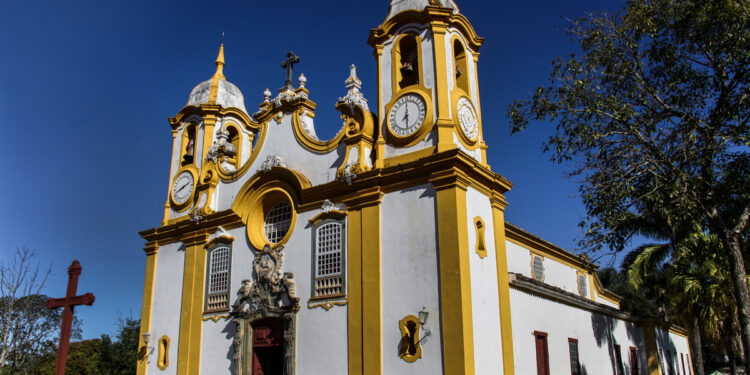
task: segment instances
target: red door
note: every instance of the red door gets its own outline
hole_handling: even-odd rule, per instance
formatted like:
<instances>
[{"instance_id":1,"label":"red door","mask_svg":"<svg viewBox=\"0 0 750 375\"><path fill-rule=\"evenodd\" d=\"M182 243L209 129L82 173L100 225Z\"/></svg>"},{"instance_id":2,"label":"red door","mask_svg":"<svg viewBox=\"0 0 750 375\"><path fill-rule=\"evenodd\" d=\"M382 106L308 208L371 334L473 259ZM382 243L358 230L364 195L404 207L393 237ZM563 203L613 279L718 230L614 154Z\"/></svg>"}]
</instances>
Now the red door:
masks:
<instances>
[{"instance_id":1,"label":"red door","mask_svg":"<svg viewBox=\"0 0 750 375\"><path fill-rule=\"evenodd\" d=\"M537 375L549 375L549 365L547 339L547 333L536 331L534 333L535 339L537 366Z\"/></svg>"},{"instance_id":2,"label":"red door","mask_svg":"<svg viewBox=\"0 0 750 375\"><path fill-rule=\"evenodd\" d=\"M253 355L252 366L252 375L282 375L283 371L283 320L275 318L267 318L253 323L252 340Z\"/></svg>"},{"instance_id":3,"label":"red door","mask_svg":"<svg viewBox=\"0 0 750 375\"><path fill-rule=\"evenodd\" d=\"M634 375L638 375L640 374L638 362L637 349L634 347L630 347L630 352L631 374Z\"/></svg>"}]
</instances>

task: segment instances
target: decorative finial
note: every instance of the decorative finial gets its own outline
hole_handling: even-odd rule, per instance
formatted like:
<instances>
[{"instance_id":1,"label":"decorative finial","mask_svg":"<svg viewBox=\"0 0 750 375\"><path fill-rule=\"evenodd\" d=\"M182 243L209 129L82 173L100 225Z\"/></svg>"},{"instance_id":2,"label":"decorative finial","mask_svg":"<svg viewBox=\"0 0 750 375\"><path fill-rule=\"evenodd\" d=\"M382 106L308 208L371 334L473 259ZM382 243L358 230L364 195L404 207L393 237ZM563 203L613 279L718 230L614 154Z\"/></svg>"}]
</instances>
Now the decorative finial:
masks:
<instances>
[{"instance_id":1,"label":"decorative finial","mask_svg":"<svg viewBox=\"0 0 750 375\"><path fill-rule=\"evenodd\" d=\"M305 88L305 87L307 80L303 73L298 77L299 87L301 88Z\"/></svg>"},{"instance_id":2,"label":"decorative finial","mask_svg":"<svg viewBox=\"0 0 750 375\"><path fill-rule=\"evenodd\" d=\"M225 64L224 55L224 46L223 41L222 41L218 55L215 63L217 68L215 73L214 76L220 79L225 79L225 76L223 74L223 68Z\"/></svg>"},{"instance_id":3,"label":"decorative finial","mask_svg":"<svg viewBox=\"0 0 750 375\"><path fill-rule=\"evenodd\" d=\"M286 75L285 88L293 88L292 83L292 69L294 64L299 63L300 58L291 51L287 53L287 59L281 62L281 67L286 69Z\"/></svg>"},{"instance_id":4,"label":"decorative finial","mask_svg":"<svg viewBox=\"0 0 750 375\"><path fill-rule=\"evenodd\" d=\"M267 87L263 93L264 97L264 102L269 102L270 99L272 94L268 87Z\"/></svg>"},{"instance_id":5,"label":"decorative finial","mask_svg":"<svg viewBox=\"0 0 750 375\"><path fill-rule=\"evenodd\" d=\"M357 78L356 71L356 67L353 63L350 67L350 75L345 82L346 87L348 90L352 90L354 88L358 90L361 88L361 84L362 84L361 80Z\"/></svg>"}]
</instances>

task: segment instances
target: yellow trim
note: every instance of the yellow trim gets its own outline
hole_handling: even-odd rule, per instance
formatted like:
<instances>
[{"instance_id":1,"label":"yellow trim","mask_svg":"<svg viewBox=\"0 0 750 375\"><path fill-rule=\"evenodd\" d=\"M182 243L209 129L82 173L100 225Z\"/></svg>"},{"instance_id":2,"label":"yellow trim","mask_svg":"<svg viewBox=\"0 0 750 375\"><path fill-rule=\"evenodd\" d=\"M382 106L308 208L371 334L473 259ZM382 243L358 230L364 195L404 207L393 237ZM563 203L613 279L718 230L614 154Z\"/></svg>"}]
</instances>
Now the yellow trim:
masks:
<instances>
[{"instance_id":1,"label":"yellow trim","mask_svg":"<svg viewBox=\"0 0 750 375\"><path fill-rule=\"evenodd\" d=\"M387 143L403 147L409 147L414 145L425 138L426 135L433 129L434 121L432 97L432 91L424 86L417 85L413 85L399 91L397 95L392 96L391 101L385 105L385 113L386 117L384 120L387 137ZM391 129L390 116L392 109L396 102L402 97L409 94L419 95L424 100L425 106L425 117L421 125L413 133L403 136L398 135Z\"/></svg>"},{"instance_id":2,"label":"yellow trim","mask_svg":"<svg viewBox=\"0 0 750 375\"><path fill-rule=\"evenodd\" d=\"M199 127L195 122L191 120L185 123L180 133L181 142L179 154L178 165L180 168L182 165L189 139L189 131L192 127L193 131L193 160L190 164L196 165L196 157L198 133ZM177 129L173 129L173 133L174 131Z\"/></svg>"},{"instance_id":3,"label":"yellow trim","mask_svg":"<svg viewBox=\"0 0 750 375\"><path fill-rule=\"evenodd\" d=\"M504 209L506 204L502 196L495 196L492 200L492 214L494 237L496 263L498 283L499 304L501 331L503 362L504 375L514 375L515 368L514 361L511 312L509 292L509 286L505 232Z\"/></svg>"},{"instance_id":4,"label":"yellow trim","mask_svg":"<svg viewBox=\"0 0 750 375\"><path fill-rule=\"evenodd\" d=\"M382 193L378 188L360 192L344 203L349 207L348 224L348 299L349 374L364 374L369 375L382 374L382 333L381 276L380 211Z\"/></svg>"},{"instance_id":5,"label":"yellow trim","mask_svg":"<svg viewBox=\"0 0 750 375\"><path fill-rule=\"evenodd\" d=\"M203 116L203 143L201 152L200 159L194 159L194 164L202 163L205 159L209 149L213 143L214 135L214 128L217 121L217 116L213 114L207 114Z\"/></svg>"},{"instance_id":6,"label":"yellow trim","mask_svg":"<svg viewBox=\"0 0 750 375\"><path fill-rule=\"evenodd\" d=\"M347 261L347 268L349 303L347 311L348 337L348 362L349 368L348 374L364 374L363 332L363 308L362 277L362 212L359 210L349 211L348 222Z\"/></svg>"},{"instance_id":7,"label":"yellow trim","mask_svg":"<svg viewBox=\"0 0 750 375\"><path fill-rule=\"evenodd\" d=\"M476 103L474 103L478 118L479 126L479 138L482 157L482 163L489 168L486 152L487 146L484 140L483 135L483 127L481 105L481 99L479 90L478 69L478 65L477 67L479 52L472 52L473 58L473 63L474 83L473 88L476 94Z\"/></svg>"},{"instance_id":8,"label":"yellow trim","mask_svg":"<svg viewBox=\"0 0 750 375\"><path fill-rule=\"evenodd\" d=\"M420 330L421 326L419 323L418 318L414 315L408 315L399 321L399 327L401 334L401 338L399 350L399 357L408 363L412 363L422 357L422 350L420 342L419 344L420 336ZM403 345L409 334L408 323L412 323L415 327L412 339L415 347L415 352L412 356L406 352Z\"/></svg>"},{"instance_id":9,"label":"yellow trim","mask_svg":"<svg viewBox=\"0 0 750 375\"><path fill-rule=\"evenodd\" d=\"M682 337L686 339L688 339L688 334L686 330L684 328L672 325L669 328L669 332L677 335Z\"/></svg>"},{"instance_id":10,"label":"yellow trim","mask_svg":"<svg viewBox=\"0 0 750 375\"><path fill-rule=\"evenodd\" d=\"M439 21L445 23L449 26L457 28L466 38L470 48L474 51L478 51L483 43L484 38L479 37L466 17L459 13L453 13L451 9L447 9L433 6L428 6L422 11L410 10L402 12L387 20L376 29L371 30L368 40L368 44L374 46L382 44L392 37L404 25L413 23L416 24L424 24L431 22Z\"/></svg>"},{"instance_id":11,"label":"yellow trim","mask_svg":"<svg viewBox=\"0 0 750 375\"><path fill-rule=\"evenodd\" d=\"M378 43L375 47L374 55L375 55L377 62L377 104L378 108L377 121L377 129L373 133L376 139L375 151L375 157L374 168L384 168L383 158L384 160L385 140L382 131L382 120L384 115L382 103L383 103L383 96L382 57L384 45Z\"/></svg>"},{"instance_id":12,"label":"yellow trim","mask_svg":"<svg viewBox=\"0 0 750 375\"><path fill-rule=\"evenodd\" d=\"M236 169L239 169L241 165L242 155L243 137L243 133L240 129L238 125L233 122L229 121L224 126L225 131L229 133L229 128L233 128L237 134L237 144L232 143L231 139L227 139L227 142L232 144L235 148L236 155L233 157L235 158L234 165ZM252 148L252 139L250 142Z\"/></svg>"},{"instance_id":13,"label":"yellow trim","mask_svg":"<svg viewBox=\"0 0 750 375\"><path fill-rule=\"evenodd\" d=\"M592 274L593 279L596 290L598 296L603 299L616 305L619 310L620 304L622 297L609 290L605 289L601 282L596 274Z\"/></svg>"},{"instance_id":14,"label":"yellow trim","mask_svg":"<svg viewBox=\"0 0 750 375\"><path fill-rule=\"evenodd\" d=\"M208 321L210 320L216 323L217 322L222 319L225 319L230 317L230 315L228 314L221 314L219 315L206 315L202 317L202 321Z\"/></svg>"},{"instance_id":15,"label":"yellow trim","mask_svg":"<svg viewBox=\"0 0 750 375\"><path fill-rule=\"evenodd\" d=\"M595 287L593 287L594 283L594 278L593 274L589 274L588 276L589 282L589 291L591 298L592 301L596 301L596 299L595 295L596 295L595 291Z\"/></svg>"},{"instance_id":16,"label":"yellow trim","mask_svg":"<svg viewBox=\"0 0 750 375\"><path fill-rule=\"evenodd\" d=\"M312 138L303 128L300 118L300 113L306 110L306 108L301 108L301 109L294 111L292 115L293 132L300 144L310 151L317 153L326 153L334 151L346 134L346 127L342 127L337 135L328 141L323 141Z\"/></svg>"},{"instance_id":17,"label":"yellow trim","mask_svg":"<svg viewBox=\"0 0 750 375\"><path fill-rule=\"evenodd\" d=\"M312 218L307 221L314 226L319 222L325 219L329 218L339 220L346 218L348 213L345 211L335 210L325 212L321 212Z\"/></svg>"},{"instance_id":18,"label":"yellow trim","mask_svg":"<svg viewBox=\"0 0 750 375\"><path fill-rule=\"evenodd\" d=\"M454 33L450 39L450 45L452 54L451 57L454 69L453 68L452 74L454 85L454 89L458 88L467 93L471 93L471 82L469 78L468 71L469 66L468 61L471 51L468 50L463 40L459 35ZM460 44L463 50L463 61L459 62L456 56L456 40ZM461 77L456 77L456 72L458 68L462 68Z\"/></svg>"},{"instance_id":19,"label":"yellow trim","mask_svg":"<svg viewBox=\"0 0 750 375\"><path fill-rule=\"evenodd\" d=\"M328 311L335 306L343 306L347 305L347 300L348 299L344 298L341 300L331 301L327 301L320 303L313 303L312 299L308 301L307 305L308 309L312 309L315 308L320 307Z\"/></svg>"},{"instance_id":20,"label":"yellow trim","mask_svg":"<svg viewBox=\"0 0 750 375\"><path fill-rule=\"evenodd\" d=\"M642 326L643 328L645 345L647 354L648 375L662 375L661 367L656 339L655 325L654 321L646 321Z\"/></svg>"},{"instance_id":21,"label":"yellow trim","mask_svg":"<svg viewBox=\"0 0 750 375\"><path fill-rule=\"evenodd\" d=\"M217 243L221 243L225 244L230 245L234 242L235 238L234 236L228 235L224 235L219 237L214 237L208 240L204 246L205 249L209 249L212 246Z\"/></svg>"},{"instance_id":22,"label":"yellow trim","mask_svg":"<svg viewBox=\"0 0 750 375\"><path fill-rule=\"evenodd\" d=\"M171 195L172 187L172 179L174 168L175 161L174 159L176 143L176 137L178 132L175 128L171 131L173 139L173 144L171 156L170 161L170 169L168 181L167 197L166 202L164 208L164 216L162 221L162 225L166 225L167 221L169 220ZM178 162L178 167L179 165L179 159Z\"/></svg>"},{"instance_id":23,"label":"yellow trim","mask_svg":"<svg viewBox=\"0 0 750 375\"><path fill-rule=\"evenodd\" d=\"M486 226L481 217L477 216L473 219L473 221L476 234L475 248L475 252L483 259L487 256L487 251L485 243L485 228Z\"/></svg>"},{"instance_id":24,"label":"yellow trim","mask_svg":"<svg viewBox=\"0 0 750 375\"><path fill-rule=\"evenodd\" d=\"M188 234L183 240L185 248L185 259L180 320L180 325L178 345L177 375L197 374L200 370L200 363L202 328L202 322L205 270L206 253L204 247L207 237L205 231Z\"/></svg>"},{"instance_id":25,"label":"yellow trim","mask_svg":"<svg viewBox=\"0 0 750 375\"><path fill-rule=\"evenodd\" d=\"M474 374L474 354L471 287L469 259L466 196L466 181L457 181L452 178L445 180L439 178L431 180L436 190L437 216L441 219L437 222L440 280L441 326L443 343L443 366L445 374L460 374L469 375Z\"/></svg>"},{"instance_id":26,"label":"yellow trim","mask_svg":"<svg viewBox=\"0 0 750 375\"><path fill-rule=\"evenodd\" d=\"M435 153L436 148L433 146L427 148L421 149L413 152L392 157L384 159L384 167L390 167L395 166L400 164L404 164L417 161Z\"/></svg>"},{"instance_id":27,"label":"yellow trim","mask_svg":"<svg viewBox=\"0 0 750 375\"><path fill-rule=\"evenodd\" d=\"M250 208L251 212L248 217L246 234L249 241L256 249L263 249L266 244L274 248L287 242L291 236L295 226L297 218L296 207L297 203L283 186L274 186L270 184L256 192L256 198L252 207ZM290 225L286 234L277 243L272 243L265 237L265 218L268 212L275 206L285 201L290 205L292 212Z\"/></svg>"},{"instance_id":28,"label":"yellow trim","mask_svg":"<svg viewBox=\"0 0 750 375\"><path fill-rule=\"evenodd\" d=\"M437 149L440 152L457 147L453 140L453 136L455 129L454 121L451 115L450 102L447 78L448 72L445 41L445 36L448 24L434 20L430 24L430 29L432 33L434 59L435 65L435 81L436 89L435 89L437 117L436 125L438 142Z\"/></svg>"},{"instance_id":29,"label":"yellow trim","mask_svg":"<svg viewBox=\"0 0 750 375\"><path fill-rule=\"evenodd\" d=\"M530 251L542 254L546 257L575 269L583 272L589 269L595 270L599 268L592 263L585 261L578 256L552 244L521 229L507 222L505 228L507 237L509 241Z\"/></svg>"},{"instance_id":30,"label":"yellow trim","mask_svg":"<svg viewBox=\"0 0 750 375\"><path fill-rule=\"evenodd\" d=\"M158 348L157 367L161 370L165 370L169 365L169 348L171 341L167 335L163 335L158 341L157 346L158 344Z\"/></svg>"},{"instance_id":31,"label":"yellow trim","mask_svg":"<svg viewBox=\"0 0 750 375\"><path fill-rule=\"evenodd\" d=\"M585 272L580 271L576 271L576 282L578 290L578 293L580 296L585 298L588 293L582 294L580 292L580 276L584 276L584 279L586 283L587 291L587 293L590 288L591 283L589 282L588 281L588 274Z\"/></svg>"},{"instance_id":32,"label":"yellow trim","mask_svg":"<svg viewBox=\"0 0 750 375\"><path fill-rule=\"evenodd\" d=\"M155 278L158 250L159 246L154 244L149 244L143 249L147 254L142 303L142 308L138 341L139 353L145 348L145 344L143 340L143 334L151 331L151 320ZM137 375L146 375L148 358L139 354L137 368ZM146 348L146 354L148 349Z\"/></svg>"}]
</instances>

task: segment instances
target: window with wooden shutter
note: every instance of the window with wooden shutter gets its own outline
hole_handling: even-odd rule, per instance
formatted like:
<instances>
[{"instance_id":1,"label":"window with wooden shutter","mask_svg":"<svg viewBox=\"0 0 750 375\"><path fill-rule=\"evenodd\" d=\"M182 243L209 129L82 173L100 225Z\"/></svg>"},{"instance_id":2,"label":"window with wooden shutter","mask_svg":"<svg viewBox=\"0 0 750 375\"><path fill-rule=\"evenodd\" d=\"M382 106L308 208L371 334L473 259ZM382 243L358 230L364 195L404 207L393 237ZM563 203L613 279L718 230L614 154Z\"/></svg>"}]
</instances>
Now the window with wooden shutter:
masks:
<instances>
[{"instance_id":1,"label":"window with wooden shutter","mask_svg":"<svg viewBox=\"0 0 750 375\"><path fill-rule=\"evenodd\" d=\"M621 353L621 349L620 345L616 344L615 343L614 347L616 362L616 370L617 375L624 375L623 361L622 360Z\"/></svg>"},{"instance_id":2,"label":"window with wooden shutter","mask_svg":"<svg viewBox=\"0 0 750 375\"><path fill-rule=\"evenodd\" d=\"M630 359L631 371L631 375L640 375L639 366L638 362L637 349L636 348L631 346L630 349Z\"/></svg>"},{"instance_id":3,"label":"window with wooden shutter","mask_svg":"<svg viewBox=\"0 0 750 375\"><path fill-rule=\"evenodd\" d=\"M581 368L578 351L578 340L573 338L568 339L569 348L569 352L571 368L571 375L581 375Z\"/></svg>"}]
</instances>

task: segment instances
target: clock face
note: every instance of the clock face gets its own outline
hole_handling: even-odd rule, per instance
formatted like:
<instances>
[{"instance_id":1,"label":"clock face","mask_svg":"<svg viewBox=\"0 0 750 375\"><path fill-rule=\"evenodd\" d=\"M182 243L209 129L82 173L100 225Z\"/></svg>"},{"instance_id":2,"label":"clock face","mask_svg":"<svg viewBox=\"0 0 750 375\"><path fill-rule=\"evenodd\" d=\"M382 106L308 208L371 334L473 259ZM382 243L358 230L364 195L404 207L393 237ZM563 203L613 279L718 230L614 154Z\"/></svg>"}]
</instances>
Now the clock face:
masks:
<instances>
[{"instance_id":1,"label":"clock face","mask_svg":"<svg viewBox=\"0 0 750 375\"><path fill-rule=\"evenodd\" d=\"M474 140L478 134L478 122L476 113L472 104L467 98L463 97L459 99L457 106L457 117L463 133L468 139Z\"/></svg>"},{"instance_id":2,"label":"clock face","mask_svg":"<svg viewBox=\"0 0 750 375\"><path fill-rule=\"evenodd\" d=\"M421 96L414 94L406 94L397 100L391 109L388 124L392 132L399 136L406 136L415 132L425 120L426 112L426 105L424 100Z\"/></svg>"},{"instance_id":3,"label":"clock face","mask_svg":"<svg viewBox=\"0 0 750 375\"><path fill-rule=\"evenodd\" d=\"M189 171L184 171L175 178L172 189L172 199L174 203L179 205L184 203L188 200L192 193L194 184L194 179L193 174Z\"/></svg>"}]
</instances>

